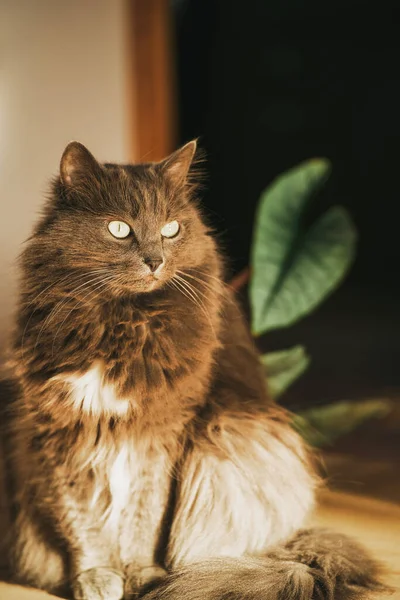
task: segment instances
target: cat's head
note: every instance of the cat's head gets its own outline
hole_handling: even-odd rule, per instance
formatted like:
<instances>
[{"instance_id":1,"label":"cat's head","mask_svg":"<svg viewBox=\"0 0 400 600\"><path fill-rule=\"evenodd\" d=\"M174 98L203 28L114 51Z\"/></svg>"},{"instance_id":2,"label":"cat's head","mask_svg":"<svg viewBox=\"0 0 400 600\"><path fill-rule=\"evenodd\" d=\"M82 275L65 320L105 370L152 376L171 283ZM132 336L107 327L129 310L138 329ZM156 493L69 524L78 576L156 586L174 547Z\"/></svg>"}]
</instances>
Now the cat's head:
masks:
<instances>
[{"instance_id":1,"label":"cat's head","mask_svg":"<svg viewBox=\"0 0 400 600\"><path fill-rule=\"evenodd\" d=\"M41 253L50 268L56 264L67 274L71 272L82 272L104 281L118 294L127 291L138 293L153 291L167 284L179 271L201 267L214 247L193 197L193 185L189 173L196 150L196 142L192 141L159 163L132 165L100 164L82 144L71 141L62 155L59 176L55 182L52 200L34 235L36 241L29 262L35 262L34 252Z\"/></svg>"}]
</instances>

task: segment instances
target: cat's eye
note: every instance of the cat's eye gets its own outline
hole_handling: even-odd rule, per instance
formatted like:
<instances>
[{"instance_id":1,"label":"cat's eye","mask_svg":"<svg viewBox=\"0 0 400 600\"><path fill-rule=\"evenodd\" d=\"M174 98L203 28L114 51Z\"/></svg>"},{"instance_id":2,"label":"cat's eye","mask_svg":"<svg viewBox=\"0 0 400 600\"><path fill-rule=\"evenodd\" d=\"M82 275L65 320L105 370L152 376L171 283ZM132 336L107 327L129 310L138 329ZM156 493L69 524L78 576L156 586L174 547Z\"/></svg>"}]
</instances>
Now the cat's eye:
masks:
<instances>
[{"instance_id":1,"label":"cat's eye","mask_svg":"<svg viewBox=\"0 0 400 600\"><path fill-rule=\"evenodd\" d=\"M120 239L128 237L131 231L130 226L126 223L122 221L112 221L108 223L108 229L111 234L116 238Z\"/></svg>"},{"instance_id":2,"label":"cat's eye","mask_svg":"<svg viewBox=\"0 0 400 600\"><path fill-rule=\"evenodd\" d=\"M171 238L175 237L178 233L180 229L180 227L179 223L175 220L168 223L161 229L161 233L163 237L170 238Z\"/></svg>"}]
</instances>

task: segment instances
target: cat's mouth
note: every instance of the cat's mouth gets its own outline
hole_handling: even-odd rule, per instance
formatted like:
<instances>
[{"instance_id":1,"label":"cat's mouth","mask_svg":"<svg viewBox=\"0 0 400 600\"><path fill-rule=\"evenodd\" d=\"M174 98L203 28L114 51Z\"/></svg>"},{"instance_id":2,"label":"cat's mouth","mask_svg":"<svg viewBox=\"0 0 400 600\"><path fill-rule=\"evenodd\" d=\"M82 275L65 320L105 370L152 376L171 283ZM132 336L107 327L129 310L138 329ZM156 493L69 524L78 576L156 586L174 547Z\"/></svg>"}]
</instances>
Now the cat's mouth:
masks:
<instances>
[{"instance_id":1,"label":"cat's mouth","mask_svg":"<svg viewBox=\"0 0 400 600\"><path fill-rule=\"evenodd\" d=\"M128 289L134 293L146 293L154 291L164 286L170 280L171 276L168 273L164 272L155 273L143 272L135 274L132 278L128 275L122 284L124 290Z\"/></svg>"},{"instance_id":2,"label":"cat's mouth","mask_svg":"<svg viewBox=\"0 0 400 600\"><path fill-rule=\"evenodd\" d=\"M152 276L148 278L148 287L149 291L151 291L157 287L160 283L160 280L157 278L153 276Z\"/></svg>"},{"instance_id":3,"label":"cat's mouth","mask_svg":"<svg viewBox=\"0 0 400 600\"><path fill-rule=\"evenodd\" d=\"M145 278L145 283L148 289L148 291L152 291L157 288L161 286L165 283L165 278L160 275L156 274L147 274Z\"/></svg>"}]
</instances>

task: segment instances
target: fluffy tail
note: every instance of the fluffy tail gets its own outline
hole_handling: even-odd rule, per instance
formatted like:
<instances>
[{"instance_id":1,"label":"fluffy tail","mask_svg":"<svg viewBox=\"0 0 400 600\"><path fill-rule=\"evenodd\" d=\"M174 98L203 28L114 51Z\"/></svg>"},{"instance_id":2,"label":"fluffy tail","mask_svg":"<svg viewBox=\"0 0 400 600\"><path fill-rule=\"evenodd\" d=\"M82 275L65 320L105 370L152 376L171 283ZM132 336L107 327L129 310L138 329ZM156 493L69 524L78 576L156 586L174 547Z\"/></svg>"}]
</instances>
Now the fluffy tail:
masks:
<instances>
[{"instance_id":1,"label":"fluffy tail","mask_svg":"<svg viewBox=\"0 0 400 600\"><path fill-rule=\"evenodd\" d=\"M370 593L386 589L378 582L379 567L357 543L343 535L320 529L316 530L311 529L300 531L285 545L275 549L263 557L246 557L234 559L224 558L206 560L183 568L169 575L152 589L142 596L142 600L358 600L369 597Z\"/></svg>"}]
</instances>

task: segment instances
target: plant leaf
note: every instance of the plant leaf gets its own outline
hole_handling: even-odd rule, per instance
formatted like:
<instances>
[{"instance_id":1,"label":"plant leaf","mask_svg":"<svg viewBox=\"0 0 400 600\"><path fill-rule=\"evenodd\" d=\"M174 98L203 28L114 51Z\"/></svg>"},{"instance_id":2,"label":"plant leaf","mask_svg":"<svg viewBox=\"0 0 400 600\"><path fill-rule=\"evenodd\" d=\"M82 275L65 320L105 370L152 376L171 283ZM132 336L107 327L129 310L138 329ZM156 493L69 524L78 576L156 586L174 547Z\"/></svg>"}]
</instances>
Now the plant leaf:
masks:
<instances>
[{"instance_id":1,"label":"plant leaf","mask_svg":"<svg viewBox=\"0 0 400 600\"><path fill-rule=\"evenodd\" d=\"M370 399L356 402L342 401L324 406L314 407L306 410L298 414L294 415L293 425L310 444L317 447L326 445L331 443L341 436L351 432L364 422L372 418L381 418L387 415L390 411L392 407L392 403L388 400L382 399Z\"/></svg>"},{"instance_id":2,"label":"plant leaf","mask_svg":"<svg viewBox=\"0 0 400 600\"><path fill-rule=\"evenodd\" d=\"M330 163L322 158L306 162L280 176L262 195L256 217L252 249L252 276L250 282L250 300L252 311L252 329L254 334L258 335L272 329L289 326L312 310L338 285L353 261L355 249L356 233L347 211L339 206L333 207L318 219L308 231L304 231L301 226L305 208L311 197L327 178L330 170Z\"/></svg>"},{"instance_id":3,"label":"plant leaf","mask_svg":"<svg viewBox=\"0 0 400 600\"><path fill-rule=\"evenodd\" d=\"M290 349L281 351L272 352L261 356L261 361L265 367L268 384L268 388L273 398L278 398L307 368L310 362L310 358L307 354L303 346L298 345Z\"/></svg>"}]
</instances>

